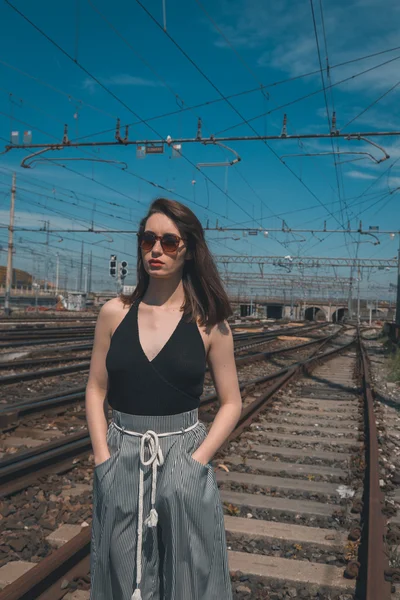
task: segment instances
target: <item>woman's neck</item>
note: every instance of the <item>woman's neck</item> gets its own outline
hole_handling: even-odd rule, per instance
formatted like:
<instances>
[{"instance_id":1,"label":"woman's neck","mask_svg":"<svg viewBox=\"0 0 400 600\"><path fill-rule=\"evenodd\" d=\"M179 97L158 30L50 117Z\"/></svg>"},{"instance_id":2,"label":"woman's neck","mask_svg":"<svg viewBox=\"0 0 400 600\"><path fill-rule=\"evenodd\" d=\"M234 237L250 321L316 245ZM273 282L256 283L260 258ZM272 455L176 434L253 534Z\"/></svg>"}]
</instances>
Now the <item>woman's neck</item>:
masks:
<instances>
[{"instance_id":1,"label":"woman's neck","mask_svg":"<svg viewBox=\"0 0 400 600\"><path fill-rule=\"evenodd\" d=\"M184 302L185 297L181 274L178 274L178 277L174 278L162 279L150 278L148 287L144 295L143 300L146 304L157 306L164 306L167 308L176 308L181 306Z\"/></svg>"}]
</instances>

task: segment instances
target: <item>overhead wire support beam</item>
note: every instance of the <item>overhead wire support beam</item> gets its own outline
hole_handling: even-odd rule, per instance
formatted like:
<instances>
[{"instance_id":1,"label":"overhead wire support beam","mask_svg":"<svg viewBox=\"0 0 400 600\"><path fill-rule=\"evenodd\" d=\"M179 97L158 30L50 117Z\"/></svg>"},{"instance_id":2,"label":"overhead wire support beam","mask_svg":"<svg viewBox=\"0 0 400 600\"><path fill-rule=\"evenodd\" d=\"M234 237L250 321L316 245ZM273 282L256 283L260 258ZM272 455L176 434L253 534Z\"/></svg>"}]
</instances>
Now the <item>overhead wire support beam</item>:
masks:
<instances>
[{"instance_id":1,"label":"overhead wire support beam","mask_svg":"<svg viewBox=\"0 0 400 600\"><path fill-rule=\"evenodd\" d=\"M280 135L265 135L243 136L238 135L217 137L212 135L208 137L202 137L200 121L198 125L197 136L192 138L165 138L156 139L128 140L129 133L128 126L125 126L125 135L122 139L120 132L121 125L118 119L117 123L114 141L95 141L97 142L81 141L73 142L68 137L68 129L65 127L62 141L58 143L40 143L10 144L6 145L3 154L16 149L42 149L42 152L48 150L60 150L68 147L72 148L87 147L131 145L135 146L142 145L166 144L169 146L176 144L185 144L198 143L206 145L209 144L218 144L235 141L240 142L292 140L311 139L322 139L343 138L349 141L365 141L370 143L383 151L387 158L390 156L377 144L365 139L368 137L381 137L400 136L400 131L368 131L353 133L342 133L335 129L330 133L288 134L284 127Z\"/></svg>"},{"instance_id":2,"label":"overhead wire support beam","mask_svg":"<svg viewBox=\"0 0 400 600\"><path fill-rule=\"evenodd\" d=\"M319 233L347 233L367 235L374 237L381 234L387 234L394 235L400 233L398 230L375 230L373 232L363 230L361 227L357 229L352 229L349 227L345 229L329 229L325 228L321 229L312 228L314 229L290 228L286 227L276 228L267 228L241 227L226 227L222 226L214 227L207 226L203 228L205 231L234 232L236 231L261 233L265 232L270 233L282 232L287 233L312 233L310 234Z\"/></svg>"},{"instance_id":3,"label":"overhead wire support beam","mask_svg":"<svg viewBox=\"0 0 400 600\"><path fill-rule=\"evenodd\" d=\"M398 264L398 258L374 259L366 259L346 257L336 257L328 258L324 257L290 256L255 256L233 255L213 255L216 262L224 264L255 264L264 265L266 264L279 267L295 267L308 268L331 267L351 267L390 268L395 268Z\"/></svg>"}]
</instances>

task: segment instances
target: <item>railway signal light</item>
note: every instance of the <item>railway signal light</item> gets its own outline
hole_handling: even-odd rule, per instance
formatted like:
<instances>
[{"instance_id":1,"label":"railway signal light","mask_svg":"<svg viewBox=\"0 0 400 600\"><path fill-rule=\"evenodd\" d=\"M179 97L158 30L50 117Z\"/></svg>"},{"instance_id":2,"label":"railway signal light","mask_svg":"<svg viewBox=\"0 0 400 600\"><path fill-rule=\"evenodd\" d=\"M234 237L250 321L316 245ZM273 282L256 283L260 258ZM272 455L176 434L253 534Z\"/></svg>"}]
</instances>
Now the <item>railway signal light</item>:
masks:
<instances>
[{"instance_id":1,"label":"railway signal light","mask_svg":"<svg viewBox=\"0 0 400 600\"><path fill-rule=\"evenodd\" d=\"M127 261L121 261L120 266L120 276L121 280L125 279L126 275L128 274L128 270L127 268L128 264Z\"/></svg>"},{"instance_id":2,"label":"railway signal light","mask_svg":"<svg viewBox=\"0 0 400 600\"><path fill-rule=\"evenodd\" d=\"M110 276L114 277L116 276L117 268L117 257L116 255L112 255L110 256L109 267L109 272Z\"/></svg>"}]
</instances>

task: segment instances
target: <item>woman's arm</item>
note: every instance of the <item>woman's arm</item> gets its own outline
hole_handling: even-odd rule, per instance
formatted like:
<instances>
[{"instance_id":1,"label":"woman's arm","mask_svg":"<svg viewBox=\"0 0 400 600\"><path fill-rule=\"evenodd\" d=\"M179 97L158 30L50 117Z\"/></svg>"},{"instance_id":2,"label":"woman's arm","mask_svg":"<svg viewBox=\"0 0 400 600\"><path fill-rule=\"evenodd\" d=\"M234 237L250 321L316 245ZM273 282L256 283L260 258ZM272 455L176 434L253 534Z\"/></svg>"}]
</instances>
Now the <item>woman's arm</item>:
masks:
<instances>
[{"instance_id":1,"label":"woman's arm","mask_svg":"<svg viewBox=\"0 0 400 600\"><path fill-rule=\"evenodd\" d=\"M112 317L115 312L115 308L113 304L115 300L108 302L101 308L96 325L89 375L86 390L85 409L86 407L86 417L93 449L95 464L97 465L105 461L110 455L106 439L108 425L107 422L107 414L108 406L106 398L107 394L108 378L105 363L106 356L109 348L111 336L111 327Z\"/></svg>"},{"instance_id":2,"label":"woman's arm","mask_svg":"<svg viewBox=\"0 0 400 600\"><path fill-rule=\"evenodd\" d=\"M233 430L239 419L242 409L242 401L239 386L234 355L234 346L232 333L228 323L224 321L215 326L211 333L210 346L208 354L208 363L210 371L221 406L213 422L206 439L192 455L194 459L204 464L210 461L214 455Z\"/></svg>"}]
</instances>

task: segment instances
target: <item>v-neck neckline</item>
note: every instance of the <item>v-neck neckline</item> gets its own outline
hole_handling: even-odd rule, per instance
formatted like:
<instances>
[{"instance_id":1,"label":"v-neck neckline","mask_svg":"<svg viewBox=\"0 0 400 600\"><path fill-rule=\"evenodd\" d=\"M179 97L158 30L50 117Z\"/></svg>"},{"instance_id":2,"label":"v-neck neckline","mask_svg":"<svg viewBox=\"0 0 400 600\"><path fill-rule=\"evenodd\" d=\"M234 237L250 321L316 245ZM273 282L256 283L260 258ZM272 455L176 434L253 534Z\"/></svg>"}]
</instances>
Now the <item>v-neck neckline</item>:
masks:
<instances>
[{"instance_id":1,"label":"v-neck neckline","mask_svg":"<svg viewBox=\"0 0 400 600\"><path fill-rule=\"evenodd\" d=\"M165 343L154 357L150 360L144 350L140 340L139 318L139 307L141 300L139 299L136 304L136 330L138 342L139 347L143 355L149 364L152 364L159 356L170 342L174 336L178 329L182 321L184 314L183 310L179 320L176 326L169 337Z\"/></svg>"}]
</instances>

